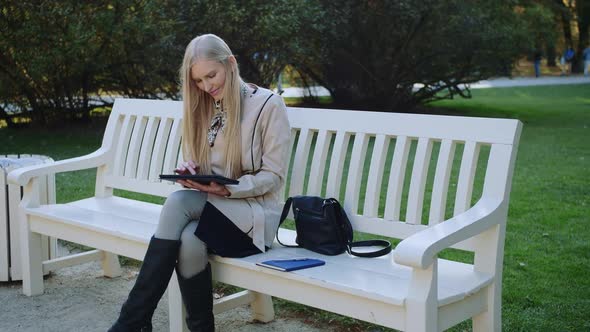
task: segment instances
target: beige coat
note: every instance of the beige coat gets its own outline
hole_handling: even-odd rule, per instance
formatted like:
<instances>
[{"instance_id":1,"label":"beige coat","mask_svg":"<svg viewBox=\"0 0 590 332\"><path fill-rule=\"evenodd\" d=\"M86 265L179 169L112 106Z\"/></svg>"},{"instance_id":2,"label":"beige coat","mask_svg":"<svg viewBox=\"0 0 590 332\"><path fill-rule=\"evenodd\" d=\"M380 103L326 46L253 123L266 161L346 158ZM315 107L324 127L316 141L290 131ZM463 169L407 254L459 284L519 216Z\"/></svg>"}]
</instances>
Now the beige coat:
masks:
<instances>
[{"instance_id":1,"label":"beige coat","mask_svg":"<svg viewBox=\"0 0 590 332\"><path fill-rule=\"evenodd\" d=\"M274 239L282 210L280 193L285 181L291 132L283 99L269 90L249 85L242 97L242 125L241 129L242 149L242 165L243 175L239 178L240 184L226 186L231 194L228 198L210 195L208 200L230 219L243 231L252 237L254 245L264 252L266 246L270 247ZM228 144L220 133L216 139L212 152L211 158L213 173L223 174L223 167L222 156L224 144Z\"/></svg>"}]
</instances>

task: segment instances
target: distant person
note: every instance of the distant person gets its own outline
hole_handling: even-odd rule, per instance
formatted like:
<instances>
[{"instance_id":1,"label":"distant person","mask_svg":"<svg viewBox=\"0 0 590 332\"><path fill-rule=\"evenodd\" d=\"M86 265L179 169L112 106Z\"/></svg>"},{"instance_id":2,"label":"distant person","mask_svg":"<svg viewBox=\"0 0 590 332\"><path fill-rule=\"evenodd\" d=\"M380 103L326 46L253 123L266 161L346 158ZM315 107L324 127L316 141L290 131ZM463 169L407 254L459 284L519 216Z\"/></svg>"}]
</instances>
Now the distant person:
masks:
<instances>
[{"instance_id":1,"label":"distant person","mask_svg":"<svg viewBox=\"0 0 590 332\"><path fill-rule=\"evenodd\" d=\"M533 55L534 65L535 77L539 78L541 74L541 70L542 52L540 48L536 48Z\"/></svg>"},{"instance_id":2,"label":"distant person","mask_svg":"<svg viewBox=\"0 0 590 332\"><path fill-rule=\"evenodd\" d=\"M590 62L590 44L584 49L583 53L584 65L584 75L587 76L588 76L589 72Z\"/></svg>"},{"instance_id":3,"label":"distant person","mask_svg":"<svg viewBox=\"0 0 590 332\"><path fill-rule=\"evenodd\" d=\"M572 73L572 65L575 54L574 50L573 49L570 45L564 53L563 57L565 61L565 68L568 75Z\"/></svg>"}]
</instances>

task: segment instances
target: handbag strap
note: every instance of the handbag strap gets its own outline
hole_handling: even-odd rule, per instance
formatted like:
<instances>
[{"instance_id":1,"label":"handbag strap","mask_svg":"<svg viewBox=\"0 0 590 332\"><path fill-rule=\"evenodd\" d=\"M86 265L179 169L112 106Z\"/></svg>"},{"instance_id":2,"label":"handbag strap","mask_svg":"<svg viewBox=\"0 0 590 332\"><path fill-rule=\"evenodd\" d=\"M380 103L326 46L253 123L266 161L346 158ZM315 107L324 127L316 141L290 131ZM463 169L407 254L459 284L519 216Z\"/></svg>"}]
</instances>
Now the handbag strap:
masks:
<instances>
[{"instance_id":1,"label":"handbag strap","mask_svg":"<svg viewBox=\"0 0 590 332\"><path fill-rule=\"evenodd\" d=\"M282 224L286 218L289 212L292 202L292 197L289 197L286 201L280 218L279 225L277 228L276 234L276 238L277 240L282 246L296 248L300 246L298 245L288 245L281 242L279 238L279 229Z\"/></svg>"},{"instance_id":2,"label":"handbag strap","mask_svg":"<svg viewBox=\"0 0 590 332\"><path fill-rule=\"evenodd\" d=\"M391 242L384 240L366 240L360 241L353 242L349 244L349 254L360 257L366 257L371 258L386 255L390 253L392 249ZM352 248L365 247L369 247L372 246L380 246L384 248L375 251L369 252L355 252Z\"/></svg>"},{"instance_id":3,"label":"handbag strap","mask_svg":"<svg viewBox=\"0 0 590 332\"><path fill-rule=\"evenodd\" d=\"M352 255L356 256L361 257L371 258L378 257L389 254L392 249L391 243L389 241L376 239L378 240L368 240L352 242L347 242L347 252ZM337 205L334 210L336 214L335 218L343 219L347 220L349 224L350 222L347 216L342 213L343 209L338 201L332 198L332 203ZM384 248L375 251L367 252L357 252L353 250L353 248L364 247L370 247L372 246L379 246Z\"/></svg>"}]
</instances>

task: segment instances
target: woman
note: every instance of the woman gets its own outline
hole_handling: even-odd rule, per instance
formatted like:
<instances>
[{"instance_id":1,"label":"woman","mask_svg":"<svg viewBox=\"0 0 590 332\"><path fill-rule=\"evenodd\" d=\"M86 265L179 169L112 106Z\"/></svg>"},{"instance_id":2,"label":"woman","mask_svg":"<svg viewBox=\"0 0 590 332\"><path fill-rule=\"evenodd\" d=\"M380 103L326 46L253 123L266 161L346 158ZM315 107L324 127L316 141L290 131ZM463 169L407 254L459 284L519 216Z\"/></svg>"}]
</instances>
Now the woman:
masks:
<instances>
[{"instance_id":1,"label":"woman","mask_svg":"<svg viewBox=\"0 0 590 332\"><path fill-rule=\"evenodd\" d=\"M239 180L239 184L226 186L212 182L206 185L188 180L178 180L187 190L179 190L170 195L164 204L156 231L152 238L135 284L121 310L120 316L109 331L151 331L151 319L158 302L166 288L174 268L176 268L182 296L187 312L187 323L190 331L214 331L214 319L212 311L212 289L211 270L207 258L208 252L227 257L242 257L262 252L270 247L277 229L281 212L279 193L285 179L290 131L283 99L268 90L244 82L240 76L236 60L226 43L216 35L208 34L193 39L187 47L180 72L183 100L183 155L188 161L182 162L175 172L197 174L219 174Z\"/></svg>"}]
</instances>

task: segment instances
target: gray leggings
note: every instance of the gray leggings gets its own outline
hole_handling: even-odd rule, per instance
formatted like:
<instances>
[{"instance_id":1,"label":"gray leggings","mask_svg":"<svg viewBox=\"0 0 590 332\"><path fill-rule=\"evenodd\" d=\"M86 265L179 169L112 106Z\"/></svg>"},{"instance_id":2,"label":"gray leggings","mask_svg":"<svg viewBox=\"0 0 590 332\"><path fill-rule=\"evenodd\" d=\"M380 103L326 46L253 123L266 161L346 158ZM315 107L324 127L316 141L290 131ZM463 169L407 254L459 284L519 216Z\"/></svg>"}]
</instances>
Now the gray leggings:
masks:
<instances>
[{"instance_id":1,"label":"gray leggings","mask_svg":"<svg viewBox=\"0 0 590 332\"><path fill-rule=\"evenodd\" d=\"M158 239L181 240L178 259L178 272L184 278L189 278L196 275L205 269L208 261L207 249L205 243L194 235L198 222L207 200L207 194L205 193L193 190L181 190L172 193L166 200L162 209L157 228L154 235Z\"/></svg>"}]
</instances>

